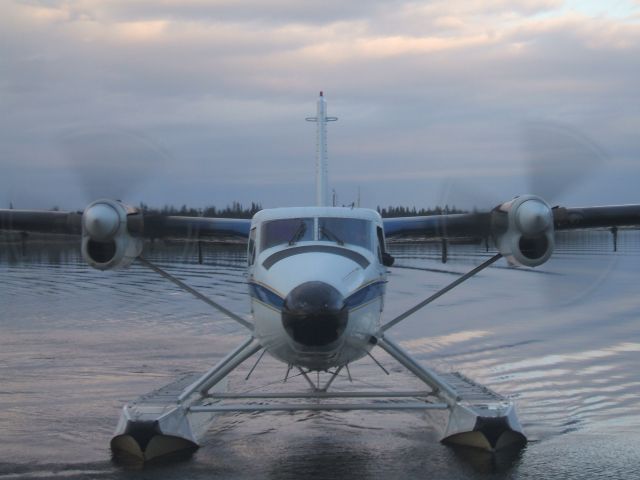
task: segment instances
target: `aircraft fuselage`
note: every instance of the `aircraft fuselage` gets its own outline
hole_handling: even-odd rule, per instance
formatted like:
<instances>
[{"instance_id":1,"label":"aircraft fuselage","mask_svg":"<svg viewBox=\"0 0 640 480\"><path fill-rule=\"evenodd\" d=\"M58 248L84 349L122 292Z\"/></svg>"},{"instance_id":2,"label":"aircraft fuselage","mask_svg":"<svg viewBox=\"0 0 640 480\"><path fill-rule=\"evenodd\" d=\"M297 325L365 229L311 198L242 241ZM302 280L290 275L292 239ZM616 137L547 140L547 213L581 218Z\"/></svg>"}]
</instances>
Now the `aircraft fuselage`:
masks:
<instances>
[{"instance_id":1,"label":"aircraft fuselage","mask_svg":"<svg viewBox=\"0 0 640 480\"><path fill-rule=\"evenodd\" d=\"M383 308L386 279L386 269L382 263L384 248L382 221L378 213L372 210L332 207L298 207L264 210L258 213L252 221L248 252L249 274L248 279L254 325L254 336L271 355L287 364L305 367L312 370L322 370L345 365L365 355L374 346Z\"/></svg>"}]
</instances>

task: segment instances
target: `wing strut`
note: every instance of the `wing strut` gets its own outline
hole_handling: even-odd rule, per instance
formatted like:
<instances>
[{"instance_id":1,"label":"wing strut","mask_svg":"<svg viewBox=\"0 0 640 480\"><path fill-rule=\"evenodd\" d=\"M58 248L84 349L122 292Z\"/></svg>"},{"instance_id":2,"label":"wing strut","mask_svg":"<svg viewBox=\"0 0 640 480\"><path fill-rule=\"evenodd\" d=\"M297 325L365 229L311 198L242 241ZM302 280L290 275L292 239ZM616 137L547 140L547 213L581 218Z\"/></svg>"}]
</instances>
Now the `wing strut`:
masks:
<instances>
[{"instance_id":1,"label":"wing strut","mask_svg":"<svg viewBox=\"0 0 640 480\"><path fill-rule=\"evenodd\" d=\"M201 396L206 396L209 390L220 382L231 372L246 360L263 348L254 337L249 337L239 346L225 357L217 364L185 389L182 392L177 399L179 403L183 402L189 398L192 394L199 390Z\"/></svg>"},{"instance_id":2,"label":"wing strut","mask_svg":"<svg viewBox=\"0 0 640 480\"><path fill-rule=\"evenodd\" d=\"M432 393L441 395L449 407L453 407L460 399L459 395L452 387L442 380L438 374L432 370L422 366L407 352L389 338L383 337L378 339L377 345L380 347L417 377L433 389Z\"/></svg>"},{"instance_id":3,"label":"wing strut","mask_svg":"<svg viewBox=\"0 0 640 480\"><path fill-rule=\"evenodd\" d=\"M385 324L381 328L381 332L384 332L427 305L478 273L491 265L501 258L502 254L498 253L472 270L457 279L429 297Z\"/></svg>"},{"instance_id":4,"label":"wing strut","mask_svg":"<svg viewBox=\"0 0 640 480\"><path fill-rule=\"evenodd\" d=\"M212 300L186 284L177 278L141 256L138 258L139 262L175 284L180 288L188 292L237 322L251 331L253 331L253 325L243 318L227 309L223 306Z\"/></svg>"}]
</instances>

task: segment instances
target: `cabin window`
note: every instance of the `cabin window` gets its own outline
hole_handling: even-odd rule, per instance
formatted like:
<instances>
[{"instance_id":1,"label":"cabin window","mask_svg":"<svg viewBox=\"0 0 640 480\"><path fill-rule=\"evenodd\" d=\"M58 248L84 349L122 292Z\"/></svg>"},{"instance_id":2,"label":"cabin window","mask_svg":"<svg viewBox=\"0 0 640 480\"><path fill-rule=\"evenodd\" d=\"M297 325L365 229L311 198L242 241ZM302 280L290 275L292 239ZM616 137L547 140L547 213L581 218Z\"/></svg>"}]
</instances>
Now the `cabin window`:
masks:
<instances>
[{"instance_id":1,"label":"cabin window","mask_svg":"<svg viewBox=\"0 0 640 480\"><path fill-rule=\"evenodd\" d=\"M371 231L371 222L367 220L352 218L338 218L328 217L326 218L319 218L318 227L318 240L338 243L339 245L350 244L372 250Z\"/></svg>"},{"instance_id":2,"label":"cabin window","mask_svg":"<svg viewBox=\"0 0 640 480\"><path fill-rule=\"evenodd\" d=\"M261 251L277 245L288 244L292 245L298 242L313 240L314 222L313 218L288 218L269 221L263 223L261 233Z\"/></svg>"}]
</instances>

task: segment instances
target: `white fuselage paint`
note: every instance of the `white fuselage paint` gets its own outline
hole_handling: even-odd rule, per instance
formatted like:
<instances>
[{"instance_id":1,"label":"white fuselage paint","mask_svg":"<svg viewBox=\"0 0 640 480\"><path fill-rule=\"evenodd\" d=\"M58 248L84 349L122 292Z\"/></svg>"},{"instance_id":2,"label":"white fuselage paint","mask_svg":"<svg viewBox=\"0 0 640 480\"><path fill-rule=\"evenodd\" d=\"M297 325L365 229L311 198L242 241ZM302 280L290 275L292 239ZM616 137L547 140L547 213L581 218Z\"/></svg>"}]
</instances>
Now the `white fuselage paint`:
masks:
<instances>
[{"instance_id":1,"label":"white fuselage paint","mask_svg":"<svg viewBox=\"0 0 640 480\"><path fill-rule=\"evenodd\" d=\"M382 219L374 210L327 207L300 207L264 210L256 214L252 222L252 238L250 242L248 280L251 293L251 308L254 326L254 336L271 355L287 364L305 367L314 370L322 370L347 364L364 356L375 345L371 341L379 331L386 279L386 268L380 263L377 228L382 228ZM284 328L282 320L282 302L293 289L307 282L323 282L333 287L346 299L352 299L346 327L339 339L329 345L309 347L303 346L294 341ZM371 248L350 244L346 238L342 246L338 242L314 238L296 242L292 246L287 242L260 250L262 227L265 222L289 218L346 218L370 221ZM319 223L315 220L316 229Z\"/></svg>"}]
</instances>

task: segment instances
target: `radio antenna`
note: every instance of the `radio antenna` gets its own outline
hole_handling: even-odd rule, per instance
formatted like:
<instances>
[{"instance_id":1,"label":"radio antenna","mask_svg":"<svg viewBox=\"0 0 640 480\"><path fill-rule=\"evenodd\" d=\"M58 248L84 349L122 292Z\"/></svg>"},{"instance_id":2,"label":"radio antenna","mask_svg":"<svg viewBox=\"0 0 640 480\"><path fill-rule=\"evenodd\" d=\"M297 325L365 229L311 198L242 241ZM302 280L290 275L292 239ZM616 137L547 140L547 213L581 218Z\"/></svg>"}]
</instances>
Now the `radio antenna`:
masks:
<instances>
[{"instance_id":1,"label":"radio antenna","mask_svg":"<svg viewBox=\"0 0 640 480\"><path fill-rule=\"evenodd\" d=\"M327 122L337 121L338 117L329 117L326 115L327 107L323 93L321 90L317 103L317 113L315 117L306 117L306 121L317 123L316 132L316 206L329 206L328 171L327 142Z\"/></svg>"}]
</instances>

